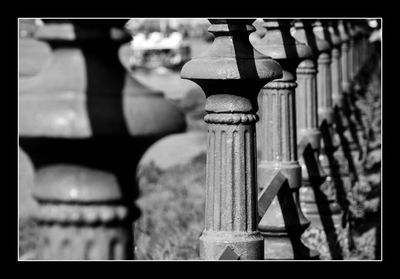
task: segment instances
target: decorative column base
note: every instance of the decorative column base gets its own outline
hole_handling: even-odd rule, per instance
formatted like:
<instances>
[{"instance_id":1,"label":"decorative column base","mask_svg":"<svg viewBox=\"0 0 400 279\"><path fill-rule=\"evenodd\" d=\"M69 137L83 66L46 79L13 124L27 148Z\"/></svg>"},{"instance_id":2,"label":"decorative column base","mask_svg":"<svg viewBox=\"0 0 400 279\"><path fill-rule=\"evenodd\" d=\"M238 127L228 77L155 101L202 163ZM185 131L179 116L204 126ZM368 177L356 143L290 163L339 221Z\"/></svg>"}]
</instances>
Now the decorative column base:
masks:
<instances>
[{"instance_id":1,"label":"decorative column base","mask_svg":"<svg viewBox=\"0 0 400 279\"><path fill-rule=\"evenodd\" d=\"M264 240L264 259L269 260L318 260L319 256L317 251L310 250L301 240L301 235L306 229L310 225L310 221L305 218L300 207L298 192L298 188L289 188L290 182L300 181L301 169L298 164L294 164L289 168L275 168L273 163L264 162L258 166L258 177L259 185L268 189L271 187L271 192L280 191L274 197L260 221L258 227ZM275 180L275 174L281 174L280 179ZM260 183L260 182L269 182L267 186Z\"/></svg>"},{"instance_id":2,"label":"decorative column base","mask_svg":"<svg viewBox=\"0 0 400 279\"><path fill-rule=\"evenodd\" d=\"M214 231L203 231L203 232L200 238L200 255L201 259L206 260L219 260L222 254L227 247L230 247L233 251L237 255L239 260L258 260L263 258L263 249L264 251L263 239L259 232L254 233Z\"/></svg>"}]
</instances>

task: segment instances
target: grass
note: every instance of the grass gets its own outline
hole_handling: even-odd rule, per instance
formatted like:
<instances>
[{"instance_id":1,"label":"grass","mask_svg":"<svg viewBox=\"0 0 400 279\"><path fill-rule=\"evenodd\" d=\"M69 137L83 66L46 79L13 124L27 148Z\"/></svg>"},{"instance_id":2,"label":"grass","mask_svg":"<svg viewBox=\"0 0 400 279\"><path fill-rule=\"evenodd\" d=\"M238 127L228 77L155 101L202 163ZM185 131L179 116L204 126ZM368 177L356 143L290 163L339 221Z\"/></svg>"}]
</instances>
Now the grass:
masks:
<instances>
[{"instance_id":1,"label":"grass","mask_svg":"<svg viewBox=\"0 0 400 279\"><path fill-rule=\"evenodd\" d=\"M166 171L162 172L153 166L149 166L139 171L140 179L139 183L142 196L137 202L142 211L142 216L135 224L136 259L141 260L195 260L199 259L198 250L198 239L202 231L204 222L204 206L205 198L204 194L205 176L205 154L194 158L192 164L181 166L173 167Z\"/></svg>"}]
</instances>

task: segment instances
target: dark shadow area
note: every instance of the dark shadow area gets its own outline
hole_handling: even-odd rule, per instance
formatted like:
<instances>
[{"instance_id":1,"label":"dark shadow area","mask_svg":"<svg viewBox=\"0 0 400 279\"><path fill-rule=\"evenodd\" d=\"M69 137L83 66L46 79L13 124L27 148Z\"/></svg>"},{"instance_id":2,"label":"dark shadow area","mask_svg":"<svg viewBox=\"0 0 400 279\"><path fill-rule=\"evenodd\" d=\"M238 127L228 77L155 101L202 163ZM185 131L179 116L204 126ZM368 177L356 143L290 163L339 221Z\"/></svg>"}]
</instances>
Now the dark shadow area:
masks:
<instances>
[{"instance_id":1,"label":"dark shadow area","mask_svg":"<svg viewBox=\"0 0 400 279\"><path fill-rule=\"evenodd\" d=\"M349 226L349 231L351 232L352 228L351 227L351 216L349 208L350 204L347 198L346 189L345 189L341 175L340 167L339 163L334 156L334 152L330 152L328 147L326 154L328 160L332 178L335 184L337 197L338 202L342 208L343 214L342 225L347 223ZM348 162L350 179L352 188L358 180L358 176L353 160L347 139L344 137L342 126L339 117L339 125L338 134L340 139L342 150L347 162ZM326 122L322 122L320 129L324 142L329 144L331 138L329 128ZM350 233L349 241L349 249L352 250L355 246L353 238Z\"/></svg>"},{"instance_id":2,"label":"dark shadow area","mask_svg":"<svg viewBox=\"0 0 400 279\"><path fill-rule=\"evenodd\" d=\"M313 51L314 55L314 59L317 60L319 54L319 50L314 32L313 33L313 28L312 24L314 20L302 20L306 37L306 42L308 46L310 46ZM316 65L318 65L317 62Z\"/></svg>"},{"instance_id":3,"label":"dark shadow area","mask_svg":"<svg viewBox=\"0 0 400 279\"><path fill-rule=\"evenodd\" d=\"M77 41L85 59L87 80L86 96L87 98L87 111L92 132L94 137L104 134L121 134L125 136L129 135L123 111L123 96L122 96L126 73L126 71L119 59L118 52L122 44L122 41L113 41L109 36L112 27L116 25L121 29L126 20L109 21L99 20L90 21L72 20ZM90 37L96 34L104 34L104 38L90 40ZM106 103L100 99L107 99ZM91 29L87 30L88 26Z\"/></svg>"},{"instance_id":4,"label":"dark shadow area","mask_svg":"<svg viewBox=\"0 0 400 279\"><path fill-rule=\"evenodd\" d=\"M321 20L321 22L323 29L324 38L333 48L333 43L331 35L328 29L329 26L328 21L329 20Z\"/></svg>"},{"instance_id":5,"label":"dark shadow area","mask_svg":"<svg viewBox=\"0 0 400 279\"><path fill-rule=\"evenodd\" d=\"M364 138L366 138L366 128L364 123L362 119L362 113L360 109L356 104L356 103L358 99L357 94L361 96L365 95L365 88L357 90L353 89L355 88L353 87L350 92L349 97L349 105L353 108L352 111L354 117L354 121L356 129L357 130L361 130L363 139ZM362 146L362 143L359 144ZM362 86L365 87L365 86L366 85Z\"/></svg>"},{"instance_id":6,"label":"dark shadow area","mask_svg":"<svg viewBox=\"0 0 400 279\"><path fill-rule=\"evenodd\" d=\"M318 173L318 162L315 157L314 152L310 144L308 144L305 148L303 152L303 156L309 175L309 181L314 193L315 197L315 202L317 206L319 215L324 231L326 235L331 257L335 260L343 260L342 248L340 246L333 219L333 214L334 214L331 210L330 205L331 203L323 192L320 188L321 184L326 180L326 177L321 177ZM335 185L337 187L336 182Z\"/></svg>"},{"instance_id":7,"label":"dark shadow area","mask_svg":"<svg viewBox=\"0 0 400 279\"><path fill-rule=\"evenodd\" d=\"M299 56L298 51L296 46L296 42L295 38L291 35L290 30L291 25L290 22L291 20L278 19L277 21L279 26L279 28L282 38L284 50L286 55L289 59L285 59L289 61L284 63L289 65L287 66L289 67L284 67L288 70L296 77L296 71L297 63L295 63L299 60Z\"/></svg>"},{"instance_id":8,"label":"dark shadow area","mask_svg":"<svg viewBox=\"0 0 400 279\"><path fill-rule=\"evenodd\" d=\"M294 197L298 194L298 189L290 189L287 179L282 185L277 195L284 221L286 230L289 238L292 245L294 257L295 260L315 260L319 258L306 246L305 246L301 240L302 233L306 230L310 223L301 224L298 213L298 211Z\"/></svg>"},{"instance_id":9,"label":"dark shadow area","mask_svg":"<svg viewBox=\"0 0 400 279\"><path fill-rule=\"evenodd\" d=\"M122 95L126 73L125 69L121 64L118 57L118 52L120 45L113 42L103 42L98 45L83 45L81 49L85 58L87 79L87 89L86 93L87 99L87 111L93 136L109 133L122 133L128 136L128 131L123 111L123 97ZM111 118L113 123L109 123ZM105 103L102 98L107 100Z\"/></svg>"},{"instance_id":10,"label":"dark shadow area","mask_svg":"<svg viewBox=\"0 0 400 279\"><path fill-rule=\"evenodd\" d=\"M237 65L238 69L241 79L253 79L259 76L258 74L254 59L254 51L255 51L248 38L250 32L247 30L246 25L251 25L252 21L250 20L243 20L243 23L228 23L231 21L227 20L227 25L230 32L232 36L232 42L234 47Z\"/></svg>"},{"instance_id":11,"label":"dark shadow area","mask_svg":"<svg viewBox=\"0 0 400 279\"><path fill-rule=\"evenodd\" d=\"M334 106L334 115L336 123L336 129L338 136L339 136L343 154L344 154L346 161L349 167L349 174L351 178L352 186L359 179L355 164L354 163L350 148L349 143L347 139L344 134L345 130L342 121L340 110L338 106ZM335 185L337 185L337 193L338 201L345 212L348 212L349 202L346 196L346 191L342 180L339 166L332 168L332 177L335 181ZM333 153L327 154L329 160L332 161L333 167L336 161L337 166L338 163L334 157ZM323 126L322 129L326 129Z\"/></svg>"},{"instance_id":12,"label":"dark shadow area","mask_svg":"<svg viewBox=\"0 0 400 279\"><path fill-rule=\"evenodd\" d=\"M133 218L137 219L140 215L139 210L132 204L139 195L135 174L138 161L146 150L157 139L134 139L126 137L96 137L85 139L75 139L28 137L20 137L20 145L29 155L36 169L47 166L57 164L69 164L87 167L114 174L117 178L126 204L130 206L133 205Z\"/></svg>"},{"instance_id":13,"label":"dark shadow area","mask_svg":"<svg viewBox=\"0 0 400 279\"><path fill-rule=\"evenodd\" d=\"M352 155L352 151L349 142L344 133L345 129L343 125L339 108L335 105L334 109L336 129L338 136L339 136L341 148L344 155L349 168L349 173L351 177L352 185L359 180L357 169ZM354 128L356 127L351 128L351 120L349 114L345 111L348 109L343 109L345 115L349 124L348 128L351 132L352 138L358 147L359 153L361 159L362 149L358 140L357 134ZM329 133L325 125L321 125L321 131L323 135ZM331 154L333 159L333 152L326 152Z\"/></svg>"},{"instance_id":14,"label":"dark shadow area","mask_svg":"<svg viewBox=\"0 0 400 279\"><path fill-rule=\"evenodd\" d=\"M237 20L219 20L223 23L227 24L229 35L231 36L235 54L235 59L239 73L240 78L237 82L238 93L242 95L244 91L252 92L253 91L257 91L259 87L257 80L259 77L255 61L255 55L259 56L258 58L265 56L253 48L250 42L249 37L250 32L248 31L246 26L251 25L254 20L244 19L240 20L236 19ZM254 111L258 111L257 94L247 95L252 103ZM217 37L219 35L213 34ZM235 92L231 93L235 95Z\"/></svg>"},{"instance_id":15,"label":"dark shadow area","mask_svg":"<svg viewBox=\"0 0 400 279\"><path fill-rule=\"evenodd\" d=\"M126 71L119 60L118 51L125 38L117 41L111 39L110 31L112 27L122 28L127 20L45 20L46 23L71 23L74 29L75 39L71 41L49 40L49 43L53 50L60 48L74 48L82 51L86 67L86 105L92 136L84 139L74 138L60 138L20 136L19 144L29 155L36 169L53 164L73 164L113 173L118 179L125 202L130 207L138 196L138 190L135 179L137 161L147 148L156 139L137 139L130 138L123 110L123 88L125 83ZM139 210L133 205L133 218L138 218L140 214Z\"/></svg>"},{"instance_id":16,"label":"dark shadow area","mask_svg":"<svg viewBox=\"0 0 400 279\"><path fill-rule=\"evenodd\" d=\"M325 152L328 159L331 175L335 185L336 193L337 200L341 207L344 212L344 216L348 216L349 206L349 202L347 198L346 189L343 183L343 181L339 163L334 156L334 152L329 152L329 148ZM343 152L345 155L346 160L352 160L351 153L346 156L346 152L349 152L348 144L345 138L342 133L342 129L339 129L337 131L339 135L341 142ZM329 142L330 138L329 131L325 121L321 126L321 132L324 142ZM358 178L357 173L355 172L353 180L357 182ZM339 127L340 128L341 126L340 118L337 116ZM337 107L335 107L335 113L339 112ZM346 220L343 220L343 225L344 225ZM350 171L353 168L349 167ZM352 161L348 164L350 165Z\"/></svg>"}]
</instances>

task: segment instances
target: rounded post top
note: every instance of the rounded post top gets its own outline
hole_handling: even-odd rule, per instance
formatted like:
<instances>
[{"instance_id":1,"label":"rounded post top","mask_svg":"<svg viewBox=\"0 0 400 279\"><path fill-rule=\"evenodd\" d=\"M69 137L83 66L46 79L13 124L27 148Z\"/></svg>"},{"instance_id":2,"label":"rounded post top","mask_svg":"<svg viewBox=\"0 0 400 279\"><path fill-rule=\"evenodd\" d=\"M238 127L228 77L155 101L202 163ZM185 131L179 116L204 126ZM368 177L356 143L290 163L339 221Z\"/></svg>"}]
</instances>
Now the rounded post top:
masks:
<instances>
[{"instance_id":1,"label":"rounded post top","mask_svg":"<svg viewBox=\"0 0 400 279\"><path fill-rule=\"evenodd\" d=\"M218 24L228 24L242 26L251 26L255 19L213 19L211 18L207 20L213 25Z\"/></svg>"},{"instance_id":2,"label":"rounded post top","mask_svg":"<svg viewBox=\"0 0 400 279\"><path fill-rule=\"evenodd\" d=\"M339 47L342 42L339 34L334 29L332 20L324 19L325 20L321 20L321 22L323 30L324 38L334 47Z\"/></svg>"},{"instance_id":3,"label":"rounded post top","mask_svg":"<svg viewBox=\"0 0 400 279\"><path fill-rule=\"evenodd\" d=\"M109 173L88 168L65 165L56 165L42 168L36 174L35 186L33 189L33 196L40 202L53 202L76 203L109 203L121 201L123 197L121 189L115 176Z\"/></svg>"},{"instance_id":4,"label":"rounded post top","mask_svg":"<svg viewBox=\"0 0 400 279\"><path fill-rule=\"evenodd\" d=\"M39 28L38 29L35 34L35 38L39 40L43 40L51 42L56 41L60 41L65 43L70 42L81 43L91 41L114 41L120 43L127 42L132 38L124 27L127 20L115 19L110 20L92 19L43 19L44 25Z\"/></svg>"},{"instance_id":5,"label":"rounded post top","mask_svg":"<svg viewBox=\"0 0 400 279\"><path fill-rule=\"evenodd\" d=\"M353 22L350 20L346 20L344 24L345 24L347 33L348 33L351 39L354 39L356 35L356 33L354 29Z\"/></svg>"},{"instance_id":6,"label":"rounded post top","mask_svg":"<svg viewBox=\"0 0 400 279\"><path fill-rule=\"evenodd\" d=\"M290 30L292 20L288 19L275 19L267 18L262 20L264 21L263 25L267 30L272 29L285 29L285 31L288 27Z\"/></svg>"},{"instance_id":7,"label":"rounded post top","mask_svg":"<svg viewBox=\"0 0 400 279\"><path fill-rule=\"evenodd\" d=\"M355 25L357 33L360 35L358 36L368 36L369 34L367 21L361 19L356 21L356 25Z\"/></svg>"},{"instance_id":8,"label":"rounded post top","mask_svg":"<svg viewBox=\"0 0 400 279\"><path fill-rule=\"evenodd\" d=\"M227 91L237 91L241 86L245 84L261 88L264 84L273 79L280 78L282 74L281 66L269 57L257 51L250 43L248 34L255 30L254 26L248 24L254 21L253 19L229 19L225 20L221 19L215 20L210 19L211 24L209 31L217 34L212 44L208 50L201 55L193 58L183 66L181 73L182 78L191 80L197 83L202 87L206 94L216 94ZM210 90L207 89L210 85Z\"/></svg>"},{"instance_id":9,"label":"rounded post top","mask_svg":"<svg viewBox=\"0 0 400 279\"><path fill-rule=\"evenodd\" d=\"M337 23L337 25L334 25L334 27L338 32L343 43L344 42L348 42L349 40L349 35L346 31L345 27L344 26L343 20L338 20Z\"/></svg>"},{"instance_id":10,"label":"rounded post top","mask_svg":"<svg viewBox=\"0 0 400 279\"><path fill-rule=\"evenodd\" d=\"M326 25L323 24L321 20L317 20L313 22L313 30L314 34L322 40L326 41L326 42L328 45L329 46L328 51L331 50L334 44L333 43L330 35L328 29L327 31Z\"/></svg>"},{"instance_id":11,"label":"rounded post top","mask_svg":"<svg viewBox=\"0 0 400 279\"><path fill-rule=\"evenodd\" d=\"M322 21L324 21L320 19L316 19L312 21L312 26L315 27L322 27L323 25Z\"/></svg>"},{"instance_id":12,"label":"rounded post top","mask_svg":"<svg viewBox=\"0 0 400 279\"><path fill-rule=\"evenodd\" d=\"M321 53L329 51L331 47L329 43L318 36L314 31L313 24L314 20L310 19L305 19L303 20L297 19L294 21L295 31L293 37L297 40L309 46L312 50L315 58Z\"/></svg>"},{"instance_id":13,"label":"rounded post top","mask_svg":"<svg viewBox=\"0 0 400 279\"><path fill-rule=\"evenodd\" d=\"M72 20L70 21L45 21L44 27L51 24L50 33L42 33L43 37L57 42L51 54L51 58L38 75L27 79L20 78L19 83L19 128L20 136L35 137L66 138L90 138L96 136L122 136L159 137L171 133L183 131L186 127L184 115L175 105L165 99L161 91L151 89L136 80L121 62L121 47L122 41L114 41L110 36L110 28L123 26L124 21L102 20ZM65 36L64 30L75 31L80 28L86 30L84 34L78 32L76 37Z\"/></svg>"},{"instance_id":14,"label":"rounded post top","mask_svg":"<svg viewBox=\"0 0 400 279\"><path fill-rule=\"evenodd\" d=\"M213 25L226 25L235 26L242 29L248 27L246 28L250 27L252 29L254 29L253 22L257 19L253 18L240 18L236 19L218 18L209 18L208 21Z\"/></svg>"},{"instance_id":15,"label":"rounded post top","mask_svg":"<svg viewBox=\"0 0 400 279\"><path fill-rule=\"evenodd\" d=\"M215 37L223 35L238 33L247 34L252 32L255 31L255 27L251 24L256 20L254 19L209 19L209 21L212 25L210 26L208 30L209 32L214 34Z\"/></svg>"},{"instance_id":16,"label":"rounded post top","mask_svg":"<svg viewBox=\"0 0 400 279\"><path fill-rule=\"evenodd\" d=\"M276 60L292 60L299 63L302 59L311 58L313 54L311 48L305 44L298 41L290 34L291 20L287 19L264 19L264 23L263 25L267 30L266 34L261 39L254 32L250 36L250 41L256 49L265 55L269 56Z\"/></svg>"}]
</instances>

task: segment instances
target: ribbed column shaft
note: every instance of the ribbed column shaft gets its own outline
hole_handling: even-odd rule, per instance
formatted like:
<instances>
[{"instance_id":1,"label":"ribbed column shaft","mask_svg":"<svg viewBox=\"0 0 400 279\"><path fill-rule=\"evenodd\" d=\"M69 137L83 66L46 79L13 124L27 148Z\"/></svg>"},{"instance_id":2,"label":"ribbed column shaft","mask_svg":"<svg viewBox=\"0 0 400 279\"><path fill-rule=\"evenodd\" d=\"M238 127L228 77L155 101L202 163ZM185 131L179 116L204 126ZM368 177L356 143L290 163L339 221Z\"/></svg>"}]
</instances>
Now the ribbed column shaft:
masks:
<instances>
[{"instance_id":1,"label":"ribbed column shaft","mask_svg":"<svg viewBox=\"0 0 400 279\"><path fill-rule=\"evenodd\" d=\"M332 71L332 101L334 106L342 107L342 97L341 82L342 78L341 65L341 52L339 46L338 47L334 47L332 50L332 65L331 63Z\"/></svg>"},{"instance_id":2,"label":"ribbed column shaft","mask_svg":"<svg viewBox=\"0 0 400 279\"><path fill-rule=\"evenodd\" d=\"M317 83L318 93L318 109L319 121L327 120L330 125L333 121L331 116L332 110L332 92L331 69L331 57L329 53L323 51L318 57L317 63L318 63Z\"/></svg>"},{"instance_id":3,"label":"ribbed column shaft","mask_svg":"<svg viewBox=\"0 0 400 279\"><path fill-rule=\"evenodd\" d=\"M231 125L218 123L221 119L218 114L208 114L205 120L209 123L208 134L206 192L205 230L217 231L235 231L252 232L256 230L257 223L256 214L256 207L257 203L256 199L255 170L255 125L256 116L252 114L246 114L235 113L231 114L223 114L223 118L251 120L247 123L239 123Z\"/></svg>"},{"instance_id":4,"label":"ribbed column shaft","mask_svg":"<svg viewBox=\"0 0 400 279\"><path fill-rule=\"evenodd\" d=\"M354 41L352 37L350 40L349 46L348 59L348 66L350 82L351 82L354 77L355 72L354 67L354 57L353 59L354 53Z\"/></svg>"},{"instance_id":5,"label":"ribbed column shaft","mask_svg":"<svg viewBox=\"0 0 400 279\"><path fill-rule=\"evenodd\" d=\"M210 48L201 56L194 58L183 66L181 76L197 83L203 90L207 98L205 109L207 113L204 119L208 126L205 227L200 239L200 258L206 260L218 260L225 257L228 250L235 255L235 259L246 260L262 259L264 250L263 239L257 228L257 199L256 178L255 127L258 117L255 113L257 109L257 95L261 88L272 79L281 77L281 69L278 63L254 49L249 40L249 34L256 29L251 24L254 19L210 19L211 26L208 30L214 34L215 38Z\"/></svg>"},{"instance_id":6,"label":"ribbed column shaft","mask_svg":"<svg viewBox=\"0 0 400 279\"><path fill-rule=\"evenodd\" d=\"M310 58L300 63L297 69L297 83L298 85L296 95L296 114L298 138L300 140L304 135L308 137L313 148L318 150L320 145L320 132L318 128L317 96L316 73L315 63Z\"/></svg>"},{"instance_id":7,"label":"ribbed column shaft","mask_svg":"<svg viewBox=\"0 0 400 279\"><path fill-rule=\"evenodd\" d=\"M342 89L343 91L347 91L348 89L350 76L349 75L349 65L348 61L349 61L348 57L349 51L349 46L348 42L343 42L341 45L341 60L342 80Z\"/></svg>"},{"instance_id":8,"label":"ribbed column shaft","mask_svg":"<svg viewBox=\"0 0 400 279\"><path fill-rule=\"evenodd\" d=\"M353 56L353 65L354 75L356 75L359 69L359 57L360 45L360 41L358 37L355 40Z\"/></svg>"},{"instance_id":9,"label":"ribbed column shaft","mask_svg":"<svg viewBox=\"0 0 400 279\"><path fill-rule=\"evenodd\" d=\"M295 110L294 90L296 83L292 80L288 80L284 82L273 81L262 90L262 105L265 109L262 110L262 117L263 121L262 128L262 146L261 161L290 162L297 161L297 146L296 141L297 137L296 132L295 121L296 108Z\"/></svg>"}]
</instances>

